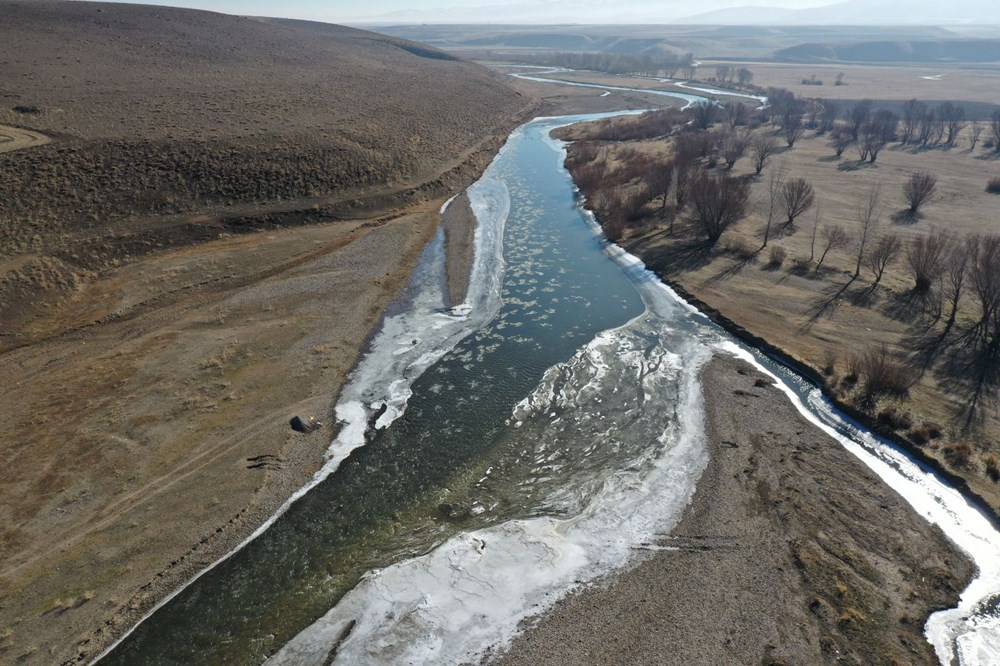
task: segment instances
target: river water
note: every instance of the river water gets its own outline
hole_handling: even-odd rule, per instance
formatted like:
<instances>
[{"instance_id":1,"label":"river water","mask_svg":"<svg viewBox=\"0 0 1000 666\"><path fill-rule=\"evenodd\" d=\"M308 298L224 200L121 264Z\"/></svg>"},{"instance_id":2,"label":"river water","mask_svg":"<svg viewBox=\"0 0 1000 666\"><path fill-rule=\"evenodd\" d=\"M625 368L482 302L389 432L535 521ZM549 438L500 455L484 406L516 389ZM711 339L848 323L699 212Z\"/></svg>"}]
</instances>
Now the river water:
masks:
<instances>
[{"instance_id":1,"label":"river water","mask_svg":"<svg viewBox=\"0 0 1000 666\"><path fill-rule=\"evenodd\" d=\"M551 129L585 117L537 119L516 131L469 195L479 221L472 280L466 304L445 309L443 238L436 238L349 382L336 409L344 424L322 471L249 541L161 605L103 658L101 664L298 664L473 663L510 641L521 619L543 611L567 592L632 561L639 545L653 543L676 524L706 462L698 373L714 353L737 353L771 374L805 415L843 443L974 558L981 570L957 609L933 615L926 632L944 662L958 649L963 664L1000 664L1000 536L984 517L934 475L836 413L812 386L774 362L742 346L675 295L631 256L604 241L562 166L562 145L548 137Z\"/></svg>"}]
</instances>

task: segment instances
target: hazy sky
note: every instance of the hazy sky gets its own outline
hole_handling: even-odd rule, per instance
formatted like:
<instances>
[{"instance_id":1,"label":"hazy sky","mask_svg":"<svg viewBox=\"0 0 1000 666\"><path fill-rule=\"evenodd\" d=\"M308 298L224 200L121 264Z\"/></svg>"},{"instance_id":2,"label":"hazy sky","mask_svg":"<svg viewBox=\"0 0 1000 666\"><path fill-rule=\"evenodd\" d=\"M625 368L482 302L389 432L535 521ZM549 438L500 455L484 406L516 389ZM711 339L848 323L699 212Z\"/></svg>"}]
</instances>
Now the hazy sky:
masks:
<instances>
[{"instance_id":1,"label":"hazy sky","mask_svg":"<svg viewBox=\"0 0 1000 666\"><path fill-rule=\"evenodd\" d=\"M501 0L288 0L281 2L258 0L122 0L128 2L136 2L213 10L232 14L288 17L333 22L476 22L535 22L566 23L611 22L620 23L665 21L732 6L761 5L792 8L804 8L831 4L837 0L645 0L616 1L612 0L539 0L532 2L521 0L506 3Z\"/></svg>"}]
</instances>

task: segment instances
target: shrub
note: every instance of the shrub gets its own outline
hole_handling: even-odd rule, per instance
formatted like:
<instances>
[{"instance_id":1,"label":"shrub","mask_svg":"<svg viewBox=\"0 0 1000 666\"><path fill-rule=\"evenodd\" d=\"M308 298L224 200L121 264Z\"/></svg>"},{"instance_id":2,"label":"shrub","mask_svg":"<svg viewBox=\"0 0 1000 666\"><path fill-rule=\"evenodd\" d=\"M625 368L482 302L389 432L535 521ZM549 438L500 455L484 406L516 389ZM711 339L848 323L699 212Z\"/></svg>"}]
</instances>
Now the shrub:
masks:
<instances>
[{"instance_id":1,"label":"shrub","mask_svg":"<svg viewBox=\"0 0 1000 666\"><path fill-rule=\"evenodd\" d=\"M13 106L13 111L20 114L33 115L39 115L43 112L39 107L32 105L19 105L14 107Z\"/></svg>"},{"instance_id":2,"label":"shrub","mask_svg":"<svg viewBox=\"0 0 1000 666\"><path fill-rule=\"evenodd\" d=\"M723 246L723 251L741 260L747 260L753 258L756 252L753 247L741 238L731 238L726 240Z\"/></svg>"},{"instance_id":3,"label":"shrub","mask_svg":"<svg viewBox=\"0 0 1000 666\"><path fill-rule=\"evenodd\" d=\"M951 444L944 447L943 451L946 458L951 465L955 467L966 467L973 451L971 445L967 442L962 441Z\"/></svg>"},{"instance_id":4,"label":"shrub","mask_svg":"<svg viewBox=\"0 0 1000 666\"><path fill-rule=\"evenodd\" d=\"M859 401L863 408L872 408L880 396L905 397L915 380L913 370L892 358L885 344L870 349L852 360L852 373L864 379L863 392Z\"/></svg>"},{"instance_id":5,"label":"shrub","mask_svg":"<svg viewBox=\"0 0 1000 666\"><path fill-rule=\"evenodd\" d=\"M1000 178L991 178L988 182L986 189L987 192L993 194L1000 194Z\"/></svg>"},{"instance_id":6,"label":"shrub","mask_svg":"<svg viewBox=\"0 0 1000 666\"><path fill-rule=\"evenodd\" d=\"M775 268L780 267L783 263L787 255L787 253L784 247L772 245L770 248L768 266Z\"/></svg>"},{"instance_id":7,"label":"shrub","mask_svg":"<svg viewBox=\"0 0 1000 666\"><path fill-rule=\"evenodd\" d=\"M894 431L907 430L912 426L912 420L909 413L899 411L894 407L890 406L880 411L877 416L877 422L882 425L887 427Z\"/></svg>"},{"instance_id":8,"label":"shrub","mask_svg":"<svg viewBox=\"0 0 1000 666\"><path fill-rule=\"evenodd\" d=\"M996 455L990 454L985 460L986 471L991 480L995 482L1000 482L1000 459L998 459Z\"/></svg>"}]
</instances>

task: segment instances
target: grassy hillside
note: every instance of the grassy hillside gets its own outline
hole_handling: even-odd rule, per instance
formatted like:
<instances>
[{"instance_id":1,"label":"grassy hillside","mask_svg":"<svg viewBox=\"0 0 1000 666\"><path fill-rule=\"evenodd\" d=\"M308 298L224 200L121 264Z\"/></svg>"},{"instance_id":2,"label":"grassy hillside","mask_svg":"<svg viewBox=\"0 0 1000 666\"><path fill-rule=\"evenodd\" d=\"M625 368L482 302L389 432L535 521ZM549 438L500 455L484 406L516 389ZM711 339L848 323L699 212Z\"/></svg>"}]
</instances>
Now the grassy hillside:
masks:
<instances>
[{"instance_id":1,"label":"grassy hillside","mask_svg":"<svg viewBox=\"0 0 1000 666\"><path fill-rule=\"evenodd\" d=\"M66 2L0 2L0 124L44 132L54 140L45 145L0 154L0 320L11 321L15 310L38 297L37 289L58 294L75 287L85 273L171 246L215 237L232 229L191 222L182 215L240 205L323 206L332 200L358 203L387 188L399 193L433 180L466 157L485 137L503 134L524 103L495 73L426 46L350 28L303 22L271 22L198 11L146 6Z\"/></svg>"}]
</instances>

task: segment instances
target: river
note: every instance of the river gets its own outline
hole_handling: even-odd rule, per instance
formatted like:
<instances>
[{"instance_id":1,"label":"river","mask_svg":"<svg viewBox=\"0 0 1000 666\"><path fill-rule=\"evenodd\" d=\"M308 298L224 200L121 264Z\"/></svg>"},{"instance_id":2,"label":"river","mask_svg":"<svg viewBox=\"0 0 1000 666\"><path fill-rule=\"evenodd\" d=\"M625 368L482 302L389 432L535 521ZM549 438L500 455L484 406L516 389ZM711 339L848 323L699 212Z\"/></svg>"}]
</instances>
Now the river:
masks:
<instances>
[{"instance_id":1,"label":"river","mask_svg":"<svg viewBox=\"0 0 1000 666\"><path fill-rule=\"evenodd\" d=\"M163 603L102 659L101 664L326 663L336 647L335 663L473 663L509 641L523 618L543 611L570 590L629 563L638 546L670 532L691 495L707 459L703 438L699 370L714 353L737 353L771 374L805 415L845 445L973 558L981 570L956 609L933 615L926 632L944 662L956 648L963 664L1000 664L1000 536L985 517L936 476L838 414L811 384L738 342L676 296L635 259L604 240L562 166L563 148L548 132L582 117L536 119L516 131L469 194L478 219L475 259L467 303L446 309L442 237L436 237L343 392L336 411L343 424L322 471L247 542Z\"/></svg>"}]
</instances>

